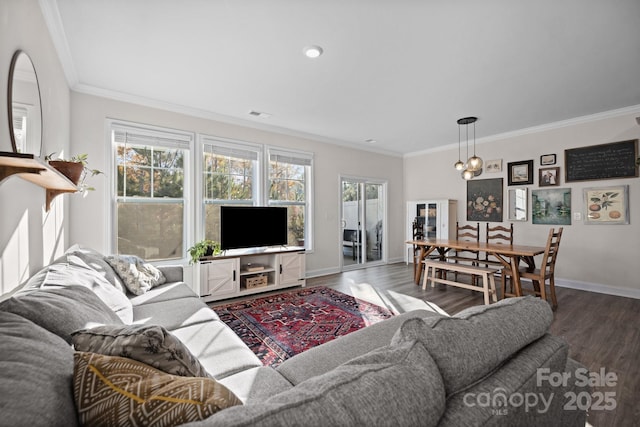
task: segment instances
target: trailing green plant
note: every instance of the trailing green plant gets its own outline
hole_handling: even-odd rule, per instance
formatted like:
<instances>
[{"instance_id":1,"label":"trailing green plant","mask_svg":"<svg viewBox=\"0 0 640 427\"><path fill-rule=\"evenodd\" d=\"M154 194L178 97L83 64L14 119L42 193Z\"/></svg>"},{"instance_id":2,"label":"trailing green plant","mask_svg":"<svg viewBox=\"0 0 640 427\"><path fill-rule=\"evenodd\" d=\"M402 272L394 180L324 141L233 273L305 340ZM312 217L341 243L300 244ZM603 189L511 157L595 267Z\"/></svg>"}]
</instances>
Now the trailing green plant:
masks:
<instances>
[{"instance_id":1,"label":"trailing green plant","mask_svg":"<svg viewBox=\"0 0 640 427\"><path fill-rule=\"evenodd\" d=\"M73 156L69 159L59 158L53 158L55 152L45 156L45 160L50 162L53 161L58 161L75 163L79 163L83 166L83 171L77 183L78 190L85 195L89 191L95 191L95 188L90 186L86 183L86 179L104 173L97 169L93 169L88 166L88 154L85 153Z\"/></svg>"},{"instance_id":2,"label":"trailing green plant","mask_svg":"<svg viewBox=\"0 0 640 427\"><path fill-rule=\"evenodd\" d=\"M190 264L193 264L197 262L202 258L206 256L212 256L218 255L222 253L220 243L216 241L205 239L195 244L187 250L191 257Z\"/></svg>"}]
</instances>

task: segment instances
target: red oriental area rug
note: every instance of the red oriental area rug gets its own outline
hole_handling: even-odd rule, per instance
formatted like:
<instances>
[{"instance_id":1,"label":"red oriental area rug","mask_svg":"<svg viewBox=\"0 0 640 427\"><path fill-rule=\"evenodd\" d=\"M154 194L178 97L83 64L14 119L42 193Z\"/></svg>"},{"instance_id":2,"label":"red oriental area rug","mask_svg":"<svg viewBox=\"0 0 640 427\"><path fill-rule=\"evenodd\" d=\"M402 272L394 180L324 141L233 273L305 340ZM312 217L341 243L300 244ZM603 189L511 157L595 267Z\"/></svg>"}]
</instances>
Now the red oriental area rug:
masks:
<instances>
[{"instance_id":1,"label":"red oriental area rug","mask_svg":"<svg viewBox=\"0 0 640 427\"><path fill-rule=\"evenodd\" d=\"M219 317L243 340L260 359L265 366L277 366L286 359L313 347L360 329L393 316L392 312L387 309L355 298L351 296L326 287L313 287L264 297L256 299L212 307Z\"/></svg>"}]
</instances>

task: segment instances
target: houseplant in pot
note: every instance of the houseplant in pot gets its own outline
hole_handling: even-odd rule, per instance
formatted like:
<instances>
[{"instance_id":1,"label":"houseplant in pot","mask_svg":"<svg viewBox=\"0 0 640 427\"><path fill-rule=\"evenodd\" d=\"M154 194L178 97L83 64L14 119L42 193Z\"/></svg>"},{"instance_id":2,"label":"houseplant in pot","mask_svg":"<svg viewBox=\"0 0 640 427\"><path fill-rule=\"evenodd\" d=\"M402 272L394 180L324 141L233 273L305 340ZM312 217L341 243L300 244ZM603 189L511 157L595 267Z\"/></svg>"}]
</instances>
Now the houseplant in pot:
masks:
<instances>
[{"instance_id":1,"label":"houseplant in pot","mask_svg":"<svg viewBox=\"0 0 640 427\"><path fill-rule=\"evenodd\" d=\"M188 252L191 257L190 264L194 264L204 257L209 256L213 256L218 255L222 253L220 243L216 241L206 239L197 243L193 246L188 249Z\"/></svg>"},{"instance_id":2,"label":"houseplant in pot","mask_svg":"<svg viewBox=\"0 0 640 427\"><path fill-rule=\"evenodd\" d=\"M81 154L74 156L69 159L57 158L53 158L54 152L44 157L49 164L65 176L78 187L78 190L84 194L88 191L92 191L96 189L90 186L86 183L86 179L104 173L97 169L93 169L88 166L88 154Z\"/></svg>"}]
</instances>

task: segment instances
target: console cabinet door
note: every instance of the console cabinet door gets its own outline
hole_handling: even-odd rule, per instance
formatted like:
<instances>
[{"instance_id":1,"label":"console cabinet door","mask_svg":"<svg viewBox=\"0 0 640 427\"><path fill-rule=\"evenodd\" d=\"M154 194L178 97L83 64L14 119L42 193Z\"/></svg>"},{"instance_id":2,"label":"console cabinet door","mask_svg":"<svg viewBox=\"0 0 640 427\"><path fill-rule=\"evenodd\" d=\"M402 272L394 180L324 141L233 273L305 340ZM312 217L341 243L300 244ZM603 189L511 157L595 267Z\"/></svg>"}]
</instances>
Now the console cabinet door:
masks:
<instances>
[{"instance_id":1,"label":"console cabinet door","mask_svg":"<svg viewBox=\"0 0 640 427\"><path fill-rule=\"evenodd\" d=\"M305 256L303 252L296 252L294 253L284 253L279 255L279 279L278 284L279 286L298 285L305 285Z\"/></svg>"},{"instance_id":2,"label":"console cabinet door","mask_svg":"<svg viewBox=\"0 0 640 427\"><path fill-rule=\"evenodd\" d=\"M200 262L200 297L213 296L219 296L234 295L238 293L239 289L239 270L240 262L239 258L231 258L212 261Z\"/></svg>"}]
</instances>

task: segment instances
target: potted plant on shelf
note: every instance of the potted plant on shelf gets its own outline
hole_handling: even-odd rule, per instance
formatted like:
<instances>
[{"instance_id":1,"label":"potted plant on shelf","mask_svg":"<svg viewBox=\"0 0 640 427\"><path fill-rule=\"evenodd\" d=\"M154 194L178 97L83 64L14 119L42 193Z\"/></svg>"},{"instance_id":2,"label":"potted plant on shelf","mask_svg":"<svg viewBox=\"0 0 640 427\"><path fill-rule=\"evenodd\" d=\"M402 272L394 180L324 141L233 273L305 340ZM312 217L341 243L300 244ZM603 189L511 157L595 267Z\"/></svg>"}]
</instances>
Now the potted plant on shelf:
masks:
<instances>
[{"instance_id":1,"label":"potted plant on shelf","mask_svg":"<svg viewBox=\"0 0 640 427\"><path fill-rule=\"evenodd\" d=\"M220 243L216 241L206 239L197 243L188 249L188 252L191 257L190 264L194 264L204 257L218 255L222 253Z\"/></svg>"},{"instance_id":2,"label":"potted plant on shelf","mask_svg":"<svg viewBox=\"0 0 640 427\"><path fill-rule=\"evenodd\" d=\"M90 186L86 183L86 179L104 173L97 169L92 169L88 167L88 154L82 154L74 156L69 159L57 158L53 159L54 152L44 157L53 168L57 170L65 176L78 187L78 190L84 194L88 191L93 191L96 189Z\"/></svg>"}]
</instances>

